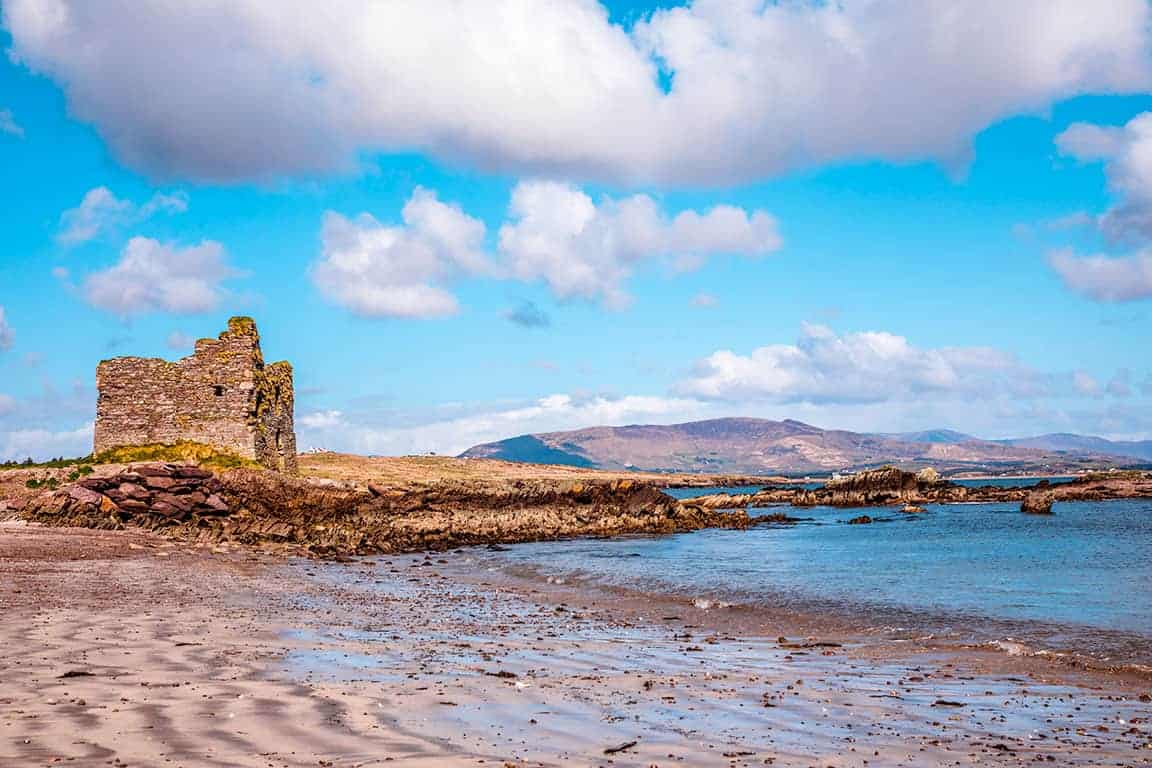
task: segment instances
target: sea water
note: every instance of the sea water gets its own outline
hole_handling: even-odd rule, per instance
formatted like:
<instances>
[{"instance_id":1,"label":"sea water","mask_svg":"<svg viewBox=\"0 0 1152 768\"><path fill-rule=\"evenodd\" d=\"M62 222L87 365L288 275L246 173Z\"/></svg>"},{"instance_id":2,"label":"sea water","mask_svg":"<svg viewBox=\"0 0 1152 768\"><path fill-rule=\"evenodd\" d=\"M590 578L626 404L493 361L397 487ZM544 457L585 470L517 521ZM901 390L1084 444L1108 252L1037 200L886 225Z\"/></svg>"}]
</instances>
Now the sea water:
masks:
<instances>
[{"instance_id":1,"label":"sea water","mask_svg":"<svg viewBox=\"0 0 1152 768\"><path fill-rule=\"evenodd\" d=\"M750 511L752 515L783 511L804 521L790 525L763 525L744 531L708 530L672 536L550 542L520 545L490 556L501 565L548 577L697 598L702 603L834 618L840 624L898 637L940 637L999 646L1013 652L1065 653L1085 656L1105 664L1152 666L1152 500L1117 501L1057 503L1051 516L1022 515L1018 503L928 505L924 514L904 514L897 508L777 508ZM868 525L847 525L847 521L864 514L877 521Z\"/></svg>"}]
</instances>

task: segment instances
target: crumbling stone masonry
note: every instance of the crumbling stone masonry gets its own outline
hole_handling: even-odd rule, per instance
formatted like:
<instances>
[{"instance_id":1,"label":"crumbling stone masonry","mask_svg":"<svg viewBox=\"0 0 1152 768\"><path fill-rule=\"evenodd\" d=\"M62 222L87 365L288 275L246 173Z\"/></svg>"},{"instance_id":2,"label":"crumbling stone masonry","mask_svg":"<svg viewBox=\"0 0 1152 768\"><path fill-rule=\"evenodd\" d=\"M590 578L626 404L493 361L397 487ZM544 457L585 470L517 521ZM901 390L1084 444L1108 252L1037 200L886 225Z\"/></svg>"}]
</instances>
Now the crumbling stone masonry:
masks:
<instances>
[{"instance_id":1,"label":"crumbling stone masonry","mask_svg":"<svg viewBox=\"0 0 1152 768\"><path fill-rule=\"evenodd\" d=\"M102 361L97 368L98 398L94 445L96 454L118 447L177 443L181 441L199 442L258 462L269 469L296 472L296 445L293 416L294 400L292 367L287 361L265 365L254 320L235 316L218 339L200 339L193 354L175 362L154 358L125 357Z\"/></svg>"}]
</instances>

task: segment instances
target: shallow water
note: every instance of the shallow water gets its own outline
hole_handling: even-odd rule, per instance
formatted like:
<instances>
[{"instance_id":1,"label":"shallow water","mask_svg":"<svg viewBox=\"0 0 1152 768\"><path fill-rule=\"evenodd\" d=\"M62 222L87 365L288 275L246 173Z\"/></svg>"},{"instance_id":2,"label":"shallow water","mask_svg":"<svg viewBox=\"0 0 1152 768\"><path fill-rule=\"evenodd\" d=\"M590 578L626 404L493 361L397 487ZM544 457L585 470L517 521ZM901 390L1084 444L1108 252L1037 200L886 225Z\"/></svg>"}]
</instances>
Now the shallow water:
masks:
<instances>
[{"instance_id":1,"label":"shallow water","mask_svg":"<svg viewBox=\"0 0 1152 768\"><path fill-rule=\"evenodd\" d=\"M853 627L900 637L933 637L980 643L996 642L1013 653L1049 650L1081 654L1107 664L1152 664L1152 502L1146 500L1058 503L1052 517L1021 515L1016 504L930 505L926 514L906 515L895 509L788 509L789 514L811 520L792 526L761 526L748 531L711 530L675 536L553 542L521 545L492 556L497 564L544 577L558 577L770 609L833 617ZM865 513L878 521L871 525L845 525L848 520Z\"/></svg>"}]
</instances>

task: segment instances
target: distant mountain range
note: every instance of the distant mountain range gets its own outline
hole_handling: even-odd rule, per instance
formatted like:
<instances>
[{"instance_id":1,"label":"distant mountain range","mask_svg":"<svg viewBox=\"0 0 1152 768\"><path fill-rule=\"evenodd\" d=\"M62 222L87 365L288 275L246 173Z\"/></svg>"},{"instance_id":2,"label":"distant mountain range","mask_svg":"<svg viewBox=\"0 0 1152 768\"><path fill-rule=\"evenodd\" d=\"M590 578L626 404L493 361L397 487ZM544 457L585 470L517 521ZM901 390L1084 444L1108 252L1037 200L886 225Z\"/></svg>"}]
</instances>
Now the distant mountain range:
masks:
<instances>
[{"instance_id":1,"label":"distant mountain range","mask_svg":"<svg viewBox=\"0 0 1152 768\"><path fill-rule=\"evenodd\" d=\"M873 434L821 429L795 420L776 421L748 418L729 418L670 425L640 425L590 428L571 431L525 435L473 447L460 455L467 457L609 469L746 474L796 474L857 470L889 463L909 468L932 466L943 472L971 471L1049 473L1152 463L1152 441L1122 442L1069 434L1056 434L1005 440L985 440L947 429L888 434Z\"/></svg>"}]
</instances>

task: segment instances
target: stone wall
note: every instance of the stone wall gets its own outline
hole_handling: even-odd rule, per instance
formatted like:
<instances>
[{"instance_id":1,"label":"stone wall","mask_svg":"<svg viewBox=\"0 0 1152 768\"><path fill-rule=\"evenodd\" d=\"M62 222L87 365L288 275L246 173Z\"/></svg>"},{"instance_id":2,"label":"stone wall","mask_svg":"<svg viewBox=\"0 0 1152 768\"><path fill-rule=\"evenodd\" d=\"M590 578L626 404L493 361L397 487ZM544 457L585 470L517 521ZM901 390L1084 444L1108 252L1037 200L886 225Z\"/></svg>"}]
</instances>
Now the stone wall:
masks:
<instances>
[{"instance_id":1,"label":"stone wall","mask_svg":"<svg viewBox=\"0 0 1152 768\"><path fill-rule=\"evenodd\" d=\"M256 377L256 393L253 405L256 419L255 440L255 452L257 460L266 467L283 471L295 472L297 451L294 429L294 404L293 371L290 363L281 361L267 365Z\"/></svg>"},{"instance_id":2,"label":"stone wall","mask_svg":"<svg viewBox=\"0 0 1152 768\"><path fill-rule=\"evenodd\" d=\"M102 361L97 368L98 397L94 449L97 454L113 448L173 443L188 441L206 444L258 462L267 468L293 472L297 469L293 415L294 399L291 366L285 362L264 365L256 324L249 318L234 317L217 339L200 339L196 344L194 354L177 361L128 357Z\"/></svg>"}]
</instances>

